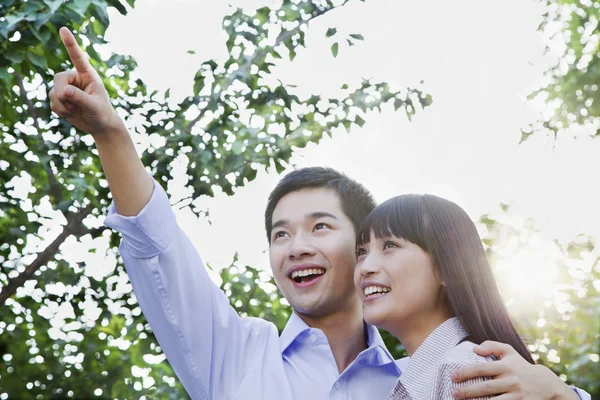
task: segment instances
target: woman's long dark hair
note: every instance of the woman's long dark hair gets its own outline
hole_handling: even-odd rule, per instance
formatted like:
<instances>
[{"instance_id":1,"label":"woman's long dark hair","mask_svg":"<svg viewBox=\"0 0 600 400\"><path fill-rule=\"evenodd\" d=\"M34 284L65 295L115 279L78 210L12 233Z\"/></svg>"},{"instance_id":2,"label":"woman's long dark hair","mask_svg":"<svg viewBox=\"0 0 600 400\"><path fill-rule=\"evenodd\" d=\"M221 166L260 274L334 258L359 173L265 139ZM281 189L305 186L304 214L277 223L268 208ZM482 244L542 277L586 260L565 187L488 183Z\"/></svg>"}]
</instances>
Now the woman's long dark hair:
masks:
<instances>
[{"instance_id":1,"label":"woman's long dark hair","mask_svg":"<svg viewBox=\"0 0 600 400\"><path fill-rule=\"evenodd\" d=\"M532 356L510 320L477 230L473 222L462 208L450 201L433 195L408 194L391 198L375 208L366 218L358 232L357 245L362 245L370 241L371 232L378 238L394 236L416 244L429 254L433 258L445 287L448 302L452 312L459 320L469 335L469 340L478 344L488 340L492 340L509 344L530 363L534 363Z\"/></svg>"}]
</instances>

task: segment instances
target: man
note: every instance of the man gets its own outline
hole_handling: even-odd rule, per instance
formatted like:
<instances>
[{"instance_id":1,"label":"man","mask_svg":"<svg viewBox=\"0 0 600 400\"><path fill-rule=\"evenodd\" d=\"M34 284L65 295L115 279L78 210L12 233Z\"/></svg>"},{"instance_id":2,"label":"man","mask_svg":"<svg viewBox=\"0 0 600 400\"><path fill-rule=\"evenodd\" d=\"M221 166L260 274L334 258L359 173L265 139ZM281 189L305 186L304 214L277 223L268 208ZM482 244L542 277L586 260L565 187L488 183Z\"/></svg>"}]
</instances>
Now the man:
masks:
<instances>
[{"instance_id":1,"label":"man","mask_svg":"<svg viewBox=\"0 0 600 400\"><path fill-rule=\"evenodd\" d=\"M114 199L106 224L123 233L121 252L138 301L168 359L190 396L195 399L372 399L385 398L401 373L402 360L395 362L385 347L377 330L363 322L360 300L353 286L352 276L355 263L355 233L358 225L375 204L363 186L330 169L318 168L300 170L287 175L271 193L266 213L266 227L270 245L270 261L277 284L295 311L280 338L273 324L257 318L240 318L230 306L227 298L210 280L194 247L177 225L165 191L146 173L123 123L110 104L105 88L69 31L62 27L60 34L76 70L56 74L50 96L53 111L93 137ZM460 380L489 375L497 377L484 386L470 385L457 394L472 397L502 393L504 398L579 398L576 393L546 369L522 363L511 348L491 343L483 352L491 352L503 359L487 369L465 369L456 378Z\"/></svg>"}]
</instances>

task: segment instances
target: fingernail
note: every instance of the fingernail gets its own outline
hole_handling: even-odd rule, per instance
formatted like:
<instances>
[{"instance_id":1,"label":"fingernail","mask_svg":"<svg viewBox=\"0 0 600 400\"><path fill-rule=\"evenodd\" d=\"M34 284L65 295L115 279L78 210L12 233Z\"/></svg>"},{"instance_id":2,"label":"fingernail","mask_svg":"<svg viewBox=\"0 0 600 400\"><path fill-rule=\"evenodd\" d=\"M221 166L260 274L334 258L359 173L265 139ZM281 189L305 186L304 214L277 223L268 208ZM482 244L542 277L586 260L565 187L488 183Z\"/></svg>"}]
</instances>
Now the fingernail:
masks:
<instances>
[{"instance_id":1,"label":"fingernail","mask_svg":"<svg viewBox=\"0 0 600 400\"><path fill-rule=\"evenodd\" d=\"M74 107L75 106L69 103L66 103L64 104L67 109L72 110Z\"/></svg>"},{"instance_id":2,"label":"fingernail","mask_svg":"<svg viewBox=\"0 0 600 400\"><path fill-rule=\"evenodd\" d=\"M457 377L457 375L455 372L451 374L451 377L452 381L455 381Z\"/></svg>"},{"instance_id":3,"label":"fingernail","mask_svg":"<svg viewBox=\"0 0 600 400\"><path fill-rule=\"evenodd\" d=\"M73 94L74 90L72 86L67 86L65 89L65 94L67 97L71 97Z\"/></svg>"},{"instance_id":4,"label":"fingernail","mask_svg":"<svg viewBox=\"0 0 600 400\"><path fill-rule=\"evenodd\" d=\"M458 398L459 394L458 390L457 389L453 389L452 391L452 395L454 398Z\"/></svg>"}]
</instances>

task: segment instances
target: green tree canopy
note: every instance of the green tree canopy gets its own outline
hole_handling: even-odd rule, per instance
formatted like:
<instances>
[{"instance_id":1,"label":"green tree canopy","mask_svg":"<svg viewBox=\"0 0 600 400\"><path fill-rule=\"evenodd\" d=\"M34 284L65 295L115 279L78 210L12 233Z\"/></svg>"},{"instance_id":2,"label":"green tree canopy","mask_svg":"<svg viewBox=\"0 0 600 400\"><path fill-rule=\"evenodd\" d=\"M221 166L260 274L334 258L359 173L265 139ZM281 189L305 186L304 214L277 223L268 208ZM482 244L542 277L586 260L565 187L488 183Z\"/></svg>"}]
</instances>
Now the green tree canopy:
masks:
<instances>
[{"instance_id":1,"label":"green tree canopy","mask_svg":"<svg viewBox=\"0 0 600 400\"><path fill-rule=\"evenodd\" d=\"M68 122L52 115L47 97L54 74L69 68L68 57L59 40L57 29L63 25L73 30L104 81L117 111L125 120L132 133L148 136L150 144L142 153L143 162L158 181L165 184L173 178L173 159L184 156L190 201L204 195L212 196L216 187L228 194L255 178L258 169L271 167L281 172L295 149L320 140L324 135L362 125L370 112L376 112L386 105L405 112L408 117L431 102L430 96L411 88L399 90L377 81L348 82L339 98L325 98L318 94L299 98L292 86L272 78L270 71L280 57L294 58L312 21L351 1L284 0L275 8L264 7L250 13L237 9L223 19L229 56L223 63L211 59L201 63L192 83L193 94L177 103L169 100L169 91L148 93L143 82L135 77L136 62L130 57L101 51L109 21L107 10L112 7L125 15L136 0L0 0L0 186L0 352L2 359L0 390L11 398L62 398L66 397L139 398L143 395L179 399L185 396L138 307L117 252L118 236L101 226L111 200L91 136L75 130ZM234 269L223 271L223 286L240 312L267 317L280 325L288 313L274 292L267 292L258 286L260 272L247 267L235 275ZM333 57L338 53L337 40L363 40L358 32L344 39L331 28L324 39L331 41ZM101 277L90 272L89 265L102 265ZM74 254L74 247L87 249L87 255ZM245 298L247 285L252 283L251 298ZM192 206L199 216L203 211Z\"/></svg>"},{"instance_id":2,"label":"green tree canopy","mask_svg":"<svg viewBox=\"0 0 600 400\"><path fill-rule=\"evenodd\" d=\"M544 86L530 94L530 99L541 95L546 102L549 112L545 118L523 130L522 141L534 133L551 133L554 137L567 129L583 130L594 136L600 136L600 24L600 5L599 1L559 0L542 0L547 9L539 29L549 40L547 51L559 51L558 62L546 72L547 81Z\"/></svg>"}]
</instances>

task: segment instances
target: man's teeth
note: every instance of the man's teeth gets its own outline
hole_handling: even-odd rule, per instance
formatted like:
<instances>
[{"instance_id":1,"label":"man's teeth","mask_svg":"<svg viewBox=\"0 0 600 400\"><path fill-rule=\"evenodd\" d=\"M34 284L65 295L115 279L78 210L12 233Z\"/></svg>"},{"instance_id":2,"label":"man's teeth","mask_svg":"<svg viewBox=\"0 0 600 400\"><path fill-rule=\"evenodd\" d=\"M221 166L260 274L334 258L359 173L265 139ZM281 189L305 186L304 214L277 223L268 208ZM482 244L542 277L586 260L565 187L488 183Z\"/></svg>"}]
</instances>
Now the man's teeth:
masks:
<instances>
[{"instance_id":1,"label":"man's teeth","mask_svg":"<svg viewBox=\"0 0 600 400\"><path fill-rule=\"evenodd\" d=\"M321 275L325 273L326 272L322 269L318 268L314 268L312 269L308 269L295 271L291 274L291 278L294 279L298 277L302 277L312 275Z\"/></svg>"},{"instance_id":2,"label":"man's teeth","mask_svg":"<svg viewBox=\"0 0 600 400\"><path fill-rule=\"evenodd\" d=\"M391 291L391 289L386 287L376 286L369 286L365 288L364 291L365 296L368 296L377 293L386 293L390 291Z\"/></svg>"}]
</instances>

